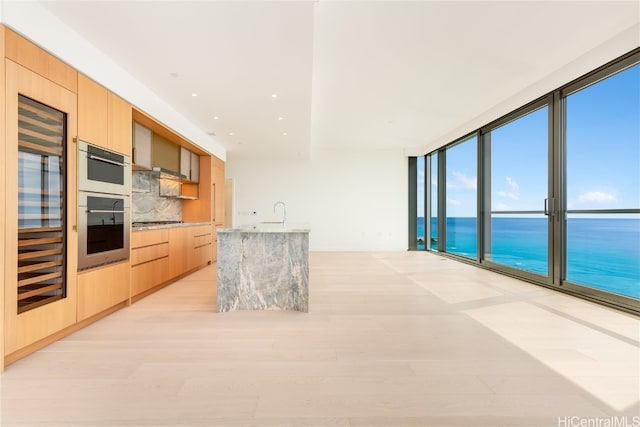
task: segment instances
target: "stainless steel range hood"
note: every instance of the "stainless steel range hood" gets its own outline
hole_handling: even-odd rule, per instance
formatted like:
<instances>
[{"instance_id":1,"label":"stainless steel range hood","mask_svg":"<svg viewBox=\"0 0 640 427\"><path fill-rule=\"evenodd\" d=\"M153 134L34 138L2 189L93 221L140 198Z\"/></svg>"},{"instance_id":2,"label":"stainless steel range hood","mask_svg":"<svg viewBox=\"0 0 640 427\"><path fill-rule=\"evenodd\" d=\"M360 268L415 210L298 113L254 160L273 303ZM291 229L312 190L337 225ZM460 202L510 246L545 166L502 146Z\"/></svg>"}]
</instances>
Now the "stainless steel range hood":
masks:
<instances>
[{"instance_id":1,"label":"stainless steel range hood","mask_svg":"<svg viewBox=\"0 0 640 427\"><path fill-rule=\"evenodd\" d=\"M181 181L187 181L187 177L186 176L174 171L159 167L153 167L152 169L153 171L158 173L158 177L161 179L169 179Z\"/></svg>"}]
</instances>

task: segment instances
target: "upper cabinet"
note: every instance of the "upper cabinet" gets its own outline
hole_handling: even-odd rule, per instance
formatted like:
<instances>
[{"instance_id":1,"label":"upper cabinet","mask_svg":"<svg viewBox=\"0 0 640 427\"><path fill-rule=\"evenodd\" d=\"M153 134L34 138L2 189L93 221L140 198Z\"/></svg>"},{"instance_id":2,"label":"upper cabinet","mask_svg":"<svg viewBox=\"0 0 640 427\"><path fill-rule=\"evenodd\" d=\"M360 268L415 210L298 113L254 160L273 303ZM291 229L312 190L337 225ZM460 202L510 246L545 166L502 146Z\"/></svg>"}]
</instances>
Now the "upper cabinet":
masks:
<instances>
[{"instance_id":1,"label":"upper cabinet","mask_svg":"<svg viewBox=\"0 0 640 427\"><path fill-rule=\"evenodd\" d=\"M132 138L131 123L131 105L89 78L79 73L78 78L78 137L82 140L123 154L130 155Z\"/></svg>"},{"instance_id":2,"label":"upper cabinet","mask_svg":"<svg viewBox=\"0 0 640 427\"><path fill-rule=\"evenodd\" d=\"M152 131L138 123L134 121L133 128L133 157L132 162L135 169L144 169L149 170L152 168L151 159Z\"/></svg>"},{"instance_id":3,"label":"upper cabinet","mask_svg":"<svg viewBox=\"0 0 640 427\"><path fill-rule=\"evenodd\" d=\"M186 179L195 182L199 182L200 156L181 146L180 153L180 174L186 177Z\"/></svg>"},{"instance_id":4,"label":"upper cabinet","mask_svg":"<svg viewBox=\"0 0 640 427\"><path fill-rule=\"evenodd\" d=\"M169 171L176 172L180 171L180 146L172 142L171 141L155 132L152 132L152 166L161 168Z\"/></svg>"},{"instance_id":5,"label":"upper cabinet","mask_svg":"<svg viewBox=\"0 0 640 427\"><path fill-rule=\"evenodd\" d=\"M130 155L132 148L132 109L131 105L113 93L108 91L107 107L108 109L108 148L112 150L123 154Z\"/></svg>"},{"instance_id":6,"label":"upper cabinet","mask_svg":"<svg viewBox=\"0 0 640 427\"><path fill-rule=\"evenodd\" d=\"M108 99L108 90L82 74L78 74L78 135L79 139L104 148L108 148L108 127L107 123Z\"/></svg>"}]
</instances>

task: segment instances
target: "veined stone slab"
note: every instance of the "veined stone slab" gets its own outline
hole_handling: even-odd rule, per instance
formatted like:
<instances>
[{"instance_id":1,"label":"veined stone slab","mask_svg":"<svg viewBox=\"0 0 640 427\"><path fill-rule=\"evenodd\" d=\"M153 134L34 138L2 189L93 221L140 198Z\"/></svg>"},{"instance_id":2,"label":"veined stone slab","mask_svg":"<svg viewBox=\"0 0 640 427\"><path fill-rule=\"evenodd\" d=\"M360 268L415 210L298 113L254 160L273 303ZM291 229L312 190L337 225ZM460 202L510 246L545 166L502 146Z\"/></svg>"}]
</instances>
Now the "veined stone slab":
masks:
<instances>
[{"instance_id":1,"label":"veined stone slab","mask_svg":"<svg viewBox=\"0 0 640 427\"><path fill-rule=\"evenodd\" d=\"M281 224L269 226L254 226L238 229L218 229L217 287L217 312L224 312L234 310L287 310L308 311L309 262L308 245L309 229L289 229Z\"/></svg>"}]
</instances>

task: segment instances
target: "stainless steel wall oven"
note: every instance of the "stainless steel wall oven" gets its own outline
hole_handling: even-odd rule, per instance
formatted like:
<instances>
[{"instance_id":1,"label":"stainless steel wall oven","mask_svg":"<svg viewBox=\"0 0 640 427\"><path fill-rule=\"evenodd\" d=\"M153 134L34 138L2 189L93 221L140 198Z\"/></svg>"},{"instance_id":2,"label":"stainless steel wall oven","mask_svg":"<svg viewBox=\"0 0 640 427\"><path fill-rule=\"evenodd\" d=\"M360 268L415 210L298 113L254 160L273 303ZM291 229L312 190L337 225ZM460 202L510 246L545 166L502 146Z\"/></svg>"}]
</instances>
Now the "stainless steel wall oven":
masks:
<instances>
[{"instance_id":1,"label":"stainless steel wall oven","mask_svg":"<svg viewBox=\"0 0 640 427\"><path fill-rule=\"evenodd\" d=\"M78 141L79 159L79 169L78 182L79 190L84 191L113 194L126 195L130 195L131 181L131 163L130 156L124 155L101 148L80 140Z\"/></svg>"},{"instance_id":2,"label":"stainless steel wall oven","mask_svg":"<svg viewBox=\"0 0 640 427\"><path fill-rule=\"evenodd\" d=\"M84 270L128 259L130 247L129 239L130 231L130 203L129 196L95 193L80 191L79 195L78 248L78 270Z\"/></svg>"},{"instance_id":3,"label":"stainless steel wall oven","mask_svg":"<svg viewBox=\"0 0 640 427\"><path fill-rule=\"evenodd\" d=\"M130 250L129 236L131 223L130 215L131 168L130 157L95 146L83 141L78 141L79 164L78 189L78 270L84 270L128 259Z\"/></svg>"}]
</instances>

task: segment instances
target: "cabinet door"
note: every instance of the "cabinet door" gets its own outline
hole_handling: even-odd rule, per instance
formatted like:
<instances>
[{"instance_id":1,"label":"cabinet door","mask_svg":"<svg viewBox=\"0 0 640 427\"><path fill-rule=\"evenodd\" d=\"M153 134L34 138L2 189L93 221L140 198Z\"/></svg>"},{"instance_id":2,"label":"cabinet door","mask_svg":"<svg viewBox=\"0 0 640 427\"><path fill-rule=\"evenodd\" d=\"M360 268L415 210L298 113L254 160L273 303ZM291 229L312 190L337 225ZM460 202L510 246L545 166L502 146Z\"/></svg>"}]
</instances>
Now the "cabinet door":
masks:
<instances>
[{"instance_id":1,"label":"cabinet door","mask_svg":"<svg viewBox=\"0 0 640 427\"><path fill-rule=\"evenodd\" d=\"M151 155L152 131L138 123L134 123L133 142L134 149L132 163L145 169L151 169Z\"/></svg>"},{"instance_id":2,"label":"cabinet door","mask_svg":"<svg viewBox=\"0 0 640 427\"><path fill-rule=\"evenodd\" d=\"M212 183L213 215L215 225L219 226L223 226L225 222L224 193L225 184L224 163L218 162L214 167Z\"/></svg>"},{"instance_id":3,"label":"cabinet door","mask_svg":"<svg viewBox=\"0 0 640 427\"><path fill-rule=\"evenodd\" d=\"M108 110L108 148L114 151L127 155L131 155L132 141L132 112L131 105L113 93L108 92L108 100L107 104Z\"/></svg>"},{"instance_id":4,"label":"cabinet door","mask_svg":"<svg viewBox=\"0 0 640 427\"><path fill-rule=\"evenodd\" d=\"M152 166L164 168L170 171L176 172L180 170L180 146L170 141L164 137L154 132L152 135Z\"/></svg>"},{"instance_id":5,"label":"cabinet door","mask_svg":"<svg viewBox=\"0 0 640 427\"><path fill-rule=\"evenodd\" d=\"M129 299L130 287L130 262L124 262L83 273L78 275L78 297L77 320L80 321L97 314Z\"/></svg>"},{"instance_id":6,"label":"cabinet door","mask_svg":"<svg viewBox=\"0 0 640 427\"><path fill-rule=\"evenodd\" d=\"M185 176L188 179L190 179L191 157L191 152L184 147L180 147L180 174Z\"/></svg>"},{"instance_id":7,"label":"cabinet door","mask_svg":"<svg viewBox=\"0 0 640 427\"><path fill-rule=\"evenodd\" d=\"M77 233L75 229L77 222L77 196L76 175L77 161L73 137L77 132L77 94L71 92L43 77L7 59L4 64L6 72L6 138L4 144L3 164L6 182L6 192L4 200L7 209L3 223L6 247L3 282L4 286L5 356L51 335L75 323L76 319L77 287ZM29 274L31 254L24 256L24 273L18 271L18 205L20 187L18 178L19 150L19 134L19 94L66 114L66 122L67 134L63 141L67 149L66 164L67 170L64 209L67 215L64 224L66 236L61 247L66 254L64 277L66 281L66 293L62 298L20 313L18 307L18 278L20 274ZM45 224L41 231L47 232L49 226Z\"/></svg>"},{"instance_id":8,"label":"cabinet door","mask_svg":"<svg viewBox=\"0 0 640 427\"><path fill-rule=\"evenodd\" d=\"M77 97L78 109L78 137L82 140L105 148L109 148L108 143L108 94L108 90L82 74L78 74L78 93Z\"/></svg>"},{"instance_id":9,"label":"cabinet door","mask_svg":"<svg viewBox=\"0 0 640 427\"><path fill-rule=\"evenodd\" d=\"M200 157L200 156L192 152L190 154L190 180L194 182L199 182Z\"/></svg>"}]
</instances>

